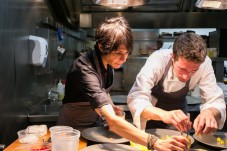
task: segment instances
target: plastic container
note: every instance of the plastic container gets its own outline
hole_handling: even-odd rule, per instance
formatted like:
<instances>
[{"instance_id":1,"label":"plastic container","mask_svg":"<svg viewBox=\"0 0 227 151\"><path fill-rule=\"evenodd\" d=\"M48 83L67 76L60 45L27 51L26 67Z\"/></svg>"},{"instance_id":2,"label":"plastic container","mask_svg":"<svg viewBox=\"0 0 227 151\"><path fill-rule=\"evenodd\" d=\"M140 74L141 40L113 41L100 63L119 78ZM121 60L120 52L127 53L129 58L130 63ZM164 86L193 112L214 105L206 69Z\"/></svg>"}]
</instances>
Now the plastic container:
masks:
<instances>
[{"instance_id":1,"label":"plastic container","mask_svg":"<svg viewBox=\"0 0 227 151\"><path fill-rule=\"evenodd\" d=\"M62 84L61 80L59 80L59 83L57 85L57 91L59 94L59 100L62 101L64 97L65 87L66 86Z\"/></svg>"},{"instance_id":2,"label":"plastic container","mask_svg":"<svg viewBox=\"0 0 227 151\"><path fill-rule=\"evenodd\" d=\"M18 136L18 139L20 143L29 143L36 142L39 138L39 134L36 134L26 133L25 130L21 130L17 132Z\"/></svg>"},{"instance_id":3,"label":"plastic container","mask_svg":"<svg viewBox=\"0 0 227 151\"><path fill-rule=\"evenodd\" d=\"M79 146L79 142L80 132L79 130L75 130L75 129L72 131L64 131L56 132L52 133L51 137L52 145L52 151L77 151Z\"/></svg>"},{"instance_id":4,"label":"plastic container","mask_svg":"<svg viewBox=\"0 0 227 151\"><path fill-rule=\"evenodd\" d=\"M69 130L71 130L72 132L73 128L69 126L54 126L49 128L50 134L51 134L55 131Z\"/></svg>"}]
</instances>

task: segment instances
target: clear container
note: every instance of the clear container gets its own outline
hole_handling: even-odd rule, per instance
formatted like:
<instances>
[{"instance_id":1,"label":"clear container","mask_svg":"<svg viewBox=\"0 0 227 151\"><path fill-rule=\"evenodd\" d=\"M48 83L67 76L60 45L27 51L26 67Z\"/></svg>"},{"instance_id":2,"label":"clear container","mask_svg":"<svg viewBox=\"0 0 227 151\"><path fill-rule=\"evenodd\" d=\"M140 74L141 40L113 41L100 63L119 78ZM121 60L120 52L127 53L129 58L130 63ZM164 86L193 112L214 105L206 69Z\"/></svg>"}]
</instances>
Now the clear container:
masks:
<instances>
[{"instance_id":1,"label":"clear container","mask_svg":"<svg viewBox=\"0 0 227 151\"><path fill-rule=\"evenodd\" d=\"M27 134L25 130L21 130L17 132L19 141L21 143L31 143L37 141L39 138L39 134L35 133L37 134L28 133Z\"/></svg>"},{"instance_id":2,"label":"clear container","mask_svg":"<svg viewBox=\"0 0 227 151\"><path fill-rule=\"evenodd\" d=\"M61 131L52 133L51 137L52 145L52 151L77 151L79 146L79 142L80 132L79 130L75 130L75 129L71 131L65 130L67 131Z\"/></svg>"},{"instance_id":3,"label":"clear container","mask_svg":"<svg viewBox=\"0 0 227 151\"><path fill-rule=\"evenodd\" d=\"M68 130L73 130L73 128L69 126L54 126L49 128L50 134L55 131Z\"/></svg>"}]
</instances>

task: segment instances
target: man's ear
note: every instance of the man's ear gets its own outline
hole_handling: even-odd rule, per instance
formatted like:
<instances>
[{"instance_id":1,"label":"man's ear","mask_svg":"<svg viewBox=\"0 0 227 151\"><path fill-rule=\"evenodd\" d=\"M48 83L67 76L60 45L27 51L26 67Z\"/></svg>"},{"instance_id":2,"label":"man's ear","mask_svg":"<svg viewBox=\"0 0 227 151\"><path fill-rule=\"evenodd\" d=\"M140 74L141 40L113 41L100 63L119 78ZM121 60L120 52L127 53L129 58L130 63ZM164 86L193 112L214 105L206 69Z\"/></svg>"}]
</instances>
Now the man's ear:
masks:
<instances>
[{"instance_id":1,"label":"man's ear","mask_svg":"<svg viewBox=\"0 0 227 151\"><path fill-rule=\"evenodd\" d=\"M172 53L170 53L171 58L174 63L174 54Z\"/></svg>"},{"instance_id":2,"label":"man's ear","mask_svg":"<svg viewBox=\"0 0 227 151\"><path fill-rule=\"evenodd\" d=\"M174 58L174 55L171 51L170 56L171 54L171 58Z\"/></svg>"}]
</instances>

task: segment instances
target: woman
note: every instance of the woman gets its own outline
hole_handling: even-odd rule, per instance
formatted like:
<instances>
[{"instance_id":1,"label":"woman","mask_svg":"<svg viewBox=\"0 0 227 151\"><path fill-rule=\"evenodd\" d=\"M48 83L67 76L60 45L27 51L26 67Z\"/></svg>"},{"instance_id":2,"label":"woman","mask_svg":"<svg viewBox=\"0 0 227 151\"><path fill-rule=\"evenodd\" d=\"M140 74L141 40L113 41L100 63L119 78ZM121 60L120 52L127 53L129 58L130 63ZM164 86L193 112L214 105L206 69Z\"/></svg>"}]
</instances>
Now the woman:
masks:
<instances>
[{"instance_id":1,"label":"woman","mask_svg":"<svg viewBox=\"0 0 227 151\"><path fill-rule=\"evenodd\" d=\"M99 115L102 119L102 124L111 131L123 137L132 141L157 150L182 150L187 149L188 142L186 138L179 136L173 136L175 137L162 141L164 140L159 139L153 135L148 134L138 129L126 121L115 114L121 110L120 108L114 106L109 94L113 81L113 75L114 69L120 68L121 66L126 60L128 56L133 50L133 39L132 32L126 20L122 17L118 17L109 19L99 25L96 31L95 38L96 41L95 50L86 53L74 61L74 62L67 76L65 91L65 96L63 100L63 104L57 124L60 125L65 125L72 126L73 128L81 130L85 128L99 125L98 119Z\"/></svg>"}]
</instances>

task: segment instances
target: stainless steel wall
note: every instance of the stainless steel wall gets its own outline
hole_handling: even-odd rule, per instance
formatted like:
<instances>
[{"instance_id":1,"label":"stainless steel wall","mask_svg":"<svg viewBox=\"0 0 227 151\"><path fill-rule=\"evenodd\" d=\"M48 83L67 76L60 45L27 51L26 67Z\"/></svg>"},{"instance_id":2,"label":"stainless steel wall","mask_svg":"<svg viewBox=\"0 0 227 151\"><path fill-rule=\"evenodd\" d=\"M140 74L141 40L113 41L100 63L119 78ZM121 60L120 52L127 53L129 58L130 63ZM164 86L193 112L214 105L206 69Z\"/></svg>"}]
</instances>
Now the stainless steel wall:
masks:
<instances>
[{"instance_id":1,"label":"stainless steel wall","mask_svg":"<svg viewBox=\"0 0 227 151\"><path fill-rule=\"evenodd\" d=\"M81 40L65 34L63 44L67 51L65 58L61 61L58 61L57 56L57 51L58 39L55 30L45 29L46 27L40 27L40 21L43 19L51 16L45 4L42 0L0 0L0 105L0 144L4 144L8 145L17 138L17 131L26 128L27 124L26 108L38 103L42 100L46 99L48 89L53 86L57 79L61 78L64 79L70 65L74 59L74 52L79 50L81 48L82 44ZM29 55L30 51L28 48L28 35L35 35L42 36L48 40L49 44L49 55L46 67L45 68L37 67L30 65Z\"/></svg>"}]
</instances>

